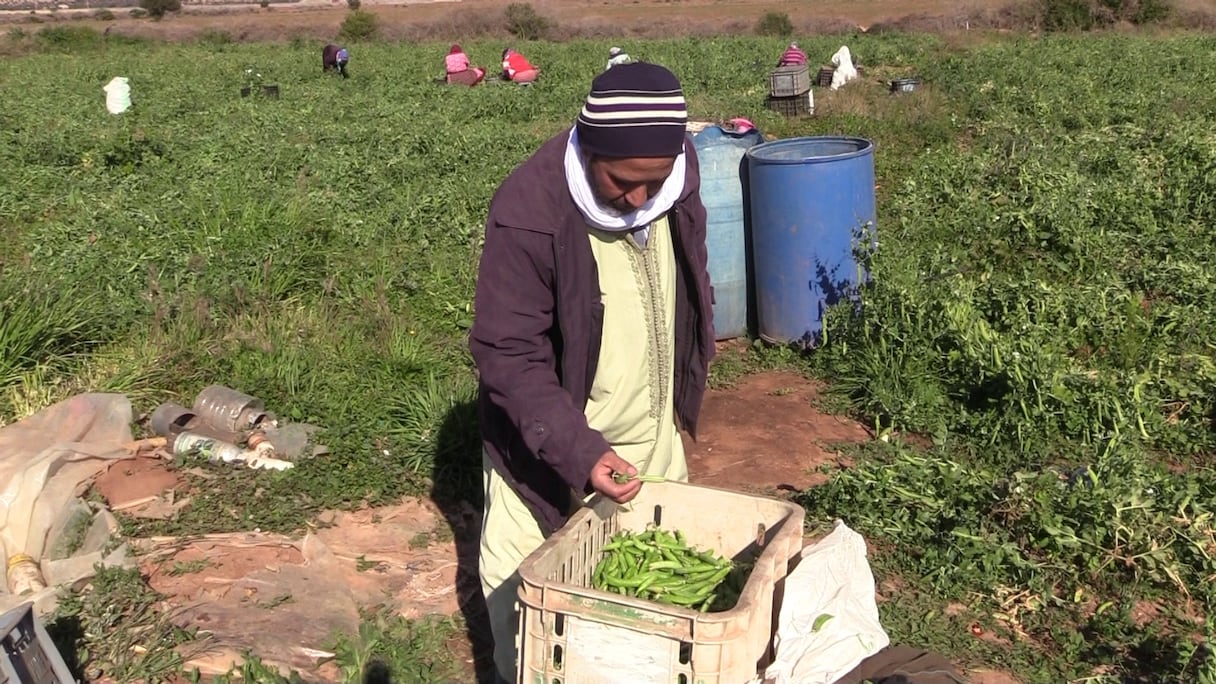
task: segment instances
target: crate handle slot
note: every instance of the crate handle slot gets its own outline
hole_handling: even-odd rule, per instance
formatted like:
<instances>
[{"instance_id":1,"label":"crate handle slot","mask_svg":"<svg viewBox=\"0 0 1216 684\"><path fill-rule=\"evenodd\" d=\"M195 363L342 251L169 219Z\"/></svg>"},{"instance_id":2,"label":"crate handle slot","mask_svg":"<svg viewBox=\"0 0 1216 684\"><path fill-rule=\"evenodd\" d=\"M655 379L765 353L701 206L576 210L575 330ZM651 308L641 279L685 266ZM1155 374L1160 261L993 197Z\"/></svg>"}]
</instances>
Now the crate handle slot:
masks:
<instances>
[{"instance_id":1,"label":"crate handle slot","mask_svg":"<svg viewBox=\"0 0 1216 684\"><path fill-rule=\"evenodd\" d=\"M662 514L662 506L657 503L654 507L653 521L656 527L661 526Z\"/></svg>"}]
</instances>

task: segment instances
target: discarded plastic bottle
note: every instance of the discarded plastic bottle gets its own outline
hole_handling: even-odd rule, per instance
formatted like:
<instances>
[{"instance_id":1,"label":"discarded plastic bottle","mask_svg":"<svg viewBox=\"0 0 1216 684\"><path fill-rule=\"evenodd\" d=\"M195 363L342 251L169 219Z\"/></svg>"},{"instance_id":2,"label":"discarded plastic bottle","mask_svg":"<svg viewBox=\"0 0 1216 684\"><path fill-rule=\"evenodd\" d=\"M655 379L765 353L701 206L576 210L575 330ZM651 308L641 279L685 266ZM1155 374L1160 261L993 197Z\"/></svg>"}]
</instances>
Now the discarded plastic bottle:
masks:
<instances>
[{"instance_id":1,"label":"discarded plastic bottle","mask_svg":"<svg viewBox=\"0 0 1216 684\"><path fill-rule=\"evenodd\" d=\"M181 457L202 456L212 463L232 463L241 461L244 451L237 445L221 441L205 435L187 431L179 434L173 442L173 455Z\"/></svg>"},{"instance_id":2,"label":"discarded plastic bottle","mask_svg":"<svg viewBox=\"0 0 1216 684\"><path fill-rule=\"evenodd\" d=\"M268 417L262 400L221 385L211 385L202 390L195 400L193 406L194 411L206 422L218 428L233 432L242 432L252 429Z\"/></svg>"},{"instance_id":3,"label":"discarded plastic bottle","mask_svg":"<svg viewBox=\"0 0 1216 684\"><path fill-rule=\"evenodd\" d=\"M274 458L273 446L263 437L251 440L250 450L246 450L234 444L215 439L207 435L190 432L182 432L175 440L173 446L173 454L185 458L199 455L212 463L220 463L244 465L256 469L285 470L294 467L293 463Z\"/></svg>"},{"instance_id":4,"label":"discarded plastic bottle","mask_svg":"<svg viewBox=\"0 0 1216 684\"><path fill-rule=\"evenodd\" d=\"M38 564L27 554L19 553L9 557L7 561L7 585L11 593L18 596L32 594L47 588Z\"/></svg>"}]
</instances>

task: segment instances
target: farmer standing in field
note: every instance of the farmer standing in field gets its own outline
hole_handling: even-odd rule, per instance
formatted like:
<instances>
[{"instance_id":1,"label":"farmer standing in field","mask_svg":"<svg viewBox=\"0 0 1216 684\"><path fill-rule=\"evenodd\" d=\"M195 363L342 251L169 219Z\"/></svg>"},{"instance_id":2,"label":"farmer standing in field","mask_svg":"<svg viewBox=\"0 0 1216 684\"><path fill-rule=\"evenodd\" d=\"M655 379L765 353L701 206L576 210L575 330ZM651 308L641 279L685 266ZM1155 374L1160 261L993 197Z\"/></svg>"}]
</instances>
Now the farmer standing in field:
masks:
<instances>
[{"instance_id":1,"label":"farmer standing in field","mask_svg":"<svg viewBox=\"0 0 1216 684\"><path fill-rule=\"evenodd\" d=\"M687 468L679 428L694 434L714 345L706 241L706 211L699 197L700 176L694 146L685 133L686 109L680 83L668 69L645 62L616 66L598 75L574 126L549 140L504 181L491 201L477 286L470 347L480 374L479 409L482 435L485 505L478 567L493 632L495 666L502 680L515 682L518 566L592 494L597 492L621 504L633 499L642 485L637 479L618 485L613 473L655 475L686 482Z\"/></svg>"}]
</instances>

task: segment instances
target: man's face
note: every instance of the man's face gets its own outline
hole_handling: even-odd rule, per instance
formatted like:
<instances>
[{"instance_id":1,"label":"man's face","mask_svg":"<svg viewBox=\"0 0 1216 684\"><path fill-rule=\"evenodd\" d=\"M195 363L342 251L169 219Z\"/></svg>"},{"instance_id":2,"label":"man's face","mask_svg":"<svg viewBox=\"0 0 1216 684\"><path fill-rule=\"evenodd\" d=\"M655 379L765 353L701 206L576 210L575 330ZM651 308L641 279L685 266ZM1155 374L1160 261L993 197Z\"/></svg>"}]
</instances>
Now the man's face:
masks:
<instances>
[{"instance_id":1,"label":"man's face","mask_svg":"<svg viewBox=\"0 0 1216 684\"><path fill-rule=\"evenodd\" d=\"M588 179L600 203L623 214L636 210L659 192L674 167L676 157L613 158L590 156L587 163Z\"/></svg>"}]
</instances>

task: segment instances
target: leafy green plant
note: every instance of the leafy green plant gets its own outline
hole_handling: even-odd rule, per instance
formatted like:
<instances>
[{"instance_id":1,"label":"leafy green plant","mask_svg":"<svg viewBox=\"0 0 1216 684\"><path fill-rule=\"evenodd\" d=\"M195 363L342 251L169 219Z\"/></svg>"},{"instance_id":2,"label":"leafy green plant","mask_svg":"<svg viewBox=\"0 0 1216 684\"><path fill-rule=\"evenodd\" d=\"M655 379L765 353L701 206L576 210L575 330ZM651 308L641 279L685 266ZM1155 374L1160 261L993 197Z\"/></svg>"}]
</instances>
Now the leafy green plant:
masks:
<instances>
[{"instance_id":1,"label":"leafy green plant","mask_svg":"<svg viewBox=\"0 0 1216 684\"><path fill-rule=\"evenodd\" d=\"M38 40L47 46L56 49L65 50L86 49L95 47L101 43L103 39L101 33L91 27L83 26L55 26L39 29L36 35Z\"/></svg>"},{"instance_id":2,"label":"leafy green plant","mask_svg":"<svg viewBox=\"0 0 1216 684\"><path fill-rule=\"evenodd\" d=\"M343 21L339 30L339 37L346 40L368 40L373 38L379 33L379 21L377 16L371 12L359 9L352 9Z\"/></svg>"},{"instance_id":3,"label":"leafy green plant","mask_svg":"<svg viewBox=\"0 0 1216 684\"><path fill-rule=\"evenodd\" d=\"M756 26L755 31L757 35L766 36L790 36L793 32L793 26L787 13L776 12L768 12L759 20Z\"/></svg>"},{"instance_id":4,"label":"leafy green plant","mask_svg":"<svg viewBox=\"0 0 1216 684\"><path fill-rule=\"evenodd\" d=\"M553 26L551 20L541 15L528 3L511 3L506 7L505 12L506 29L512 35L521 40L539 40L545 37Z\"/></svg>"},{"instance_id":5,"label":"leafy green plant","mask_svg":"<svg viewBox=\"0 0 1216 684\"><path fill-rule=\"evenodd\" d=\"M1039 0L1039 9L1043 27L1049 31L1065 31L1088 30L1101 26L1111 25L1119 21L1127 21L1134 24L1145 24L1163 20L1169 16L1170 6L1166 0Z\"/></svg>"},{"instance_id":6,"label":"leafy green plant","mask_svg":"<svg viewBox=\"0 0 1216 684\"><path fill-rule=\"evenodd\" d=\"M235 42L232 35L226 31L215 29L208 29L199 34L197 41L201 44L216 46L221 46L230 45Z\"/></svg>"},{"instance_id":7,"label":"leafy green plant","mask_svg":"<svg viewBox=\"0 0 1216 684\"><path fill-rule=\"evenodd\" d=\"M444 647L445 643L458 631L459 625L450 618L431 618L413 621L380 609L365 614L357 635L339 637L333 647L340 669L342 682L354 684L365 681L398 681L421 682L458 680L463 674Z\"/></svg>"},{"instance_id":8,"label":"leafy green plant","mask_svg":"<svg viewBox=\"0 0 1216 684\"><path fill-rule=\"evenodd\" d=\"M22 373L39 364L57 361L86 349L90 342L89 338L91 330L96 328L96 316L91 310L91 301L87 299L73 301L20 287L18 283L10 279L0 279L0 388L17 381Z\"/></svg>"},{"instance_id":9,"label":"leafy green plant","mask_svg":"<svg viewBox=\"0 0 1216 684\"><path fill-rule=\"evenodd\" d=\"M70 654L68 659L89 681L104 676L119 681L171 682L183 663L182 652L189 653L195 638L194 634L174 626L172 616L159 607L162 597L146 586L136 569L99 568L88 590L63 596L46 629L62 652Z\"/></svg>"},{"instance_id":10,"label":"leafy green plant","mask_svg":"<svg viewBox=\"0 0 1216 684\"><path fill-rule=\"evenodd\" d=\"M145 11L147 15L155 19L163 18L166 14L179 12L181 9L181 0L140 0L140 8Z\"/></svg>"}]
</instances>

